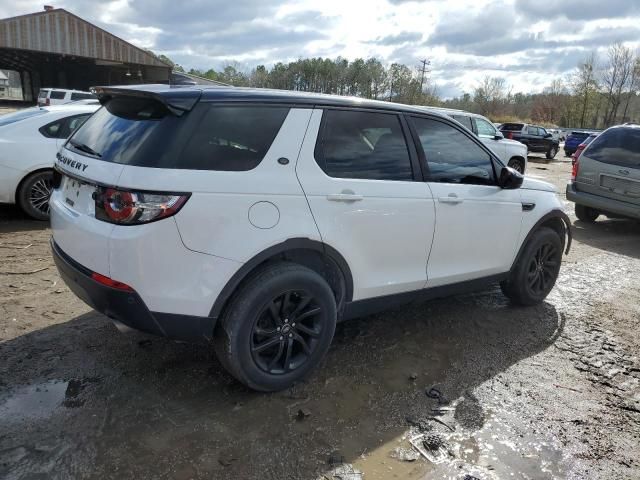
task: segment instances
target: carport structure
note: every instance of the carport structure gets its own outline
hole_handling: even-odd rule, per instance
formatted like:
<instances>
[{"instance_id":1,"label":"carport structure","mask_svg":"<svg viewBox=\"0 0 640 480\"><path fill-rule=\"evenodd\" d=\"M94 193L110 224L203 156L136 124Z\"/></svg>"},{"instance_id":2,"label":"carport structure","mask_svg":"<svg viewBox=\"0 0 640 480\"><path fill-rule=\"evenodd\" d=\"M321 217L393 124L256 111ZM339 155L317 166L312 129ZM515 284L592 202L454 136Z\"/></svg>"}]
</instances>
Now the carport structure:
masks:
<instances>
[{"instance_id":1,"label":"carport structure","mask_svg":"<svg viewBox=\"0 0 640 480\"><path fill-rule=\"evenodd\" d=\"M172 66L164 62L151 53L133 45L65 10L46 7L44 11L0 20L0 68L14 70L20 73L25 101L35 101L41 87L68 88L86 90L91 86L102 85L152 83L170 83Z\"/></svg>"}]
</instances>

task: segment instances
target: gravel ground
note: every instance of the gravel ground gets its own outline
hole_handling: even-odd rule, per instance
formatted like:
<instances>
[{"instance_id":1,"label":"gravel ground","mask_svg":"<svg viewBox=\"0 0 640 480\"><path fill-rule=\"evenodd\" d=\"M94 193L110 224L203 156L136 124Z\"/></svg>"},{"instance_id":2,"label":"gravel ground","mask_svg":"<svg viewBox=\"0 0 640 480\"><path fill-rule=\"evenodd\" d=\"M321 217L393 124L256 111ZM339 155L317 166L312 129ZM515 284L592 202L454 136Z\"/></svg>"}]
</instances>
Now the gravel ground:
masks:
<instances>
[{"instance_id":1,"label":"gravel ground","mask_svg":"<svg viewBox=\"0 0 640 480\"><path fill-rule=\"evenodd\" d=\"M105 316L95 313L73 296L59 278L49 254L47 225L26 220L15 208L0 208L0 479L97 478L341 479L434 478L640 478L640 330L640 223L601 219L594 226L575 222L575 246L565 258L557 286L544 304L529 309L510 306L498 289L410 306L340 325L332 347L320 370L305 383L288 391L269 395L249 392L224 373L208 347L180 344L141 334L120 334ZM571 169L566 158L549 163L532 157L528 173L552 181L562 190Z\"/></svg>"}]
</instances>

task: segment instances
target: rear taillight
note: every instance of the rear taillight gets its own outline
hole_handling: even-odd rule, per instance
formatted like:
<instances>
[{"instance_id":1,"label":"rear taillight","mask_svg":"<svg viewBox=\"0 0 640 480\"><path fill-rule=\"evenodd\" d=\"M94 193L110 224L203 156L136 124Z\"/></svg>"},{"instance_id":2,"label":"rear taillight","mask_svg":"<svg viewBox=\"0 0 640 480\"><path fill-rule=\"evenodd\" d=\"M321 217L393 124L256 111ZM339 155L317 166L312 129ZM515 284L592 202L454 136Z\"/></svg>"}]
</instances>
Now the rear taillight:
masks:
<instances>
[{"instance_id":1,"label":"rear taillight","mask_svg":"<svg viewBox=\"0 0 640 480\"><path fill-rule=\"evenodd\" d=\"M136 225L150 222L169 217L177 213L189 198L189 194L179 194L159 193L139 192L110 188L98 187L94 196L95 200L95 217L100 220L121 225Z\"/></svg>"},{"instance_id":2,"label":"rear taillight","mask_svg":"<svg viewBox=\"0 0 640 480\"><path fill-rule=\"evenodd\" d=\"M575 159L572 166L571 181L571 182L575 182L578 174L579 168L579 160L580 159L576 158Z\"/></svg>"},{"instance_id":3,"label":"rear taillight","mask_svg":"<svg viewBox=\"0 0 640 480\"><path fill-rule=\"evenodd\" d=\"M45 105L48 106L50 106L50 99L47 97L45 101Z\"/></svg>"},{"instance_id":4,"label":"rear taillight","mask_svg":"<svg viewBox=\"0 0 640 480\"><path fill-rule=\"evenodd\" d=\"M507 132L506 138L509 139L513 139L513 133L511 132Z\"/></svg>"},{"instance_id":5,"label":"rear taillight","mask_svg":"<svg viewBox=\"0 0 640 480\"><path fill-rule=\"evenodd\" d=\"M95 272L90 275L92 279L103 285L116 289L129 292L134 292L133 288L126 284L110 278Z\"/></svg>"}]
</instances>

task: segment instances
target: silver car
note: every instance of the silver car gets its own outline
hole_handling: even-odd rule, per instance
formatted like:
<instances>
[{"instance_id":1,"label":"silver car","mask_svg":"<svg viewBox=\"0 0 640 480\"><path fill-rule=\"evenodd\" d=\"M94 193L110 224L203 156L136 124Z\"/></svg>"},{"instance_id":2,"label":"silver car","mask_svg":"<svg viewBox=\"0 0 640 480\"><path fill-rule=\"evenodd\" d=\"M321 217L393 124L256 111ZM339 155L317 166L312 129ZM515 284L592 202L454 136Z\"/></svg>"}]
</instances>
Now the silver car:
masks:
<instances>
[{"instance_id":1,"label":"silver car","mask_svg":"<svg viewBox=\"0 0 640 480\"><path fill-rule=\"evenodd\" d=\"M573 166L571 183L567 185L566 195L568 200L575 202L575 212L578 219L587 222L594 222L601 214L610 217L640 219L640 125L627 124L608 128L587 146Z\"/></svg>"}]
</instances>

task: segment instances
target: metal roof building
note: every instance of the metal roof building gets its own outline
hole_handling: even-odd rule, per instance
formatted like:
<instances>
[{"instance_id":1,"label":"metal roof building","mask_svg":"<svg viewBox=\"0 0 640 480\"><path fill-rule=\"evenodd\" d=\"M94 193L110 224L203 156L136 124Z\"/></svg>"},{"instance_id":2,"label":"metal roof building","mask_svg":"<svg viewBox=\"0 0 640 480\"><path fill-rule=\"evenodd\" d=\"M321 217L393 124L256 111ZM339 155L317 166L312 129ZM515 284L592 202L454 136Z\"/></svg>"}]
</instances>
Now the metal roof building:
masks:
<instances>
[{"instance_id":1,"label":"metal roof building","mask_svg":"<svg viewBox=\"0 0 640 480\"><path fill-rule=\"evenodd\" d=\"M44 11L0 20L0 68L20 71L25 100L34 101L41 87L71 88L85 90L94 85L115 85L149 83L170 83L172 66L164 62L151 53L135 46L65 10L46 7Z\"/></svg>"}]
</instances>

